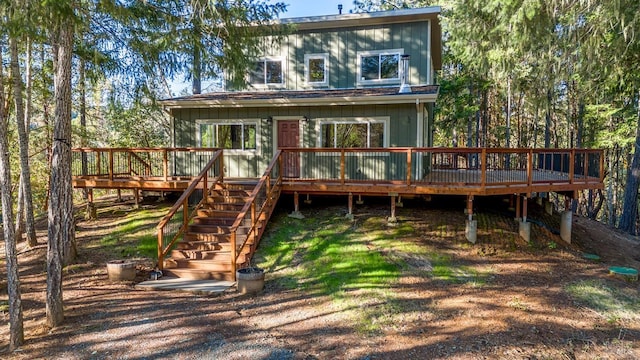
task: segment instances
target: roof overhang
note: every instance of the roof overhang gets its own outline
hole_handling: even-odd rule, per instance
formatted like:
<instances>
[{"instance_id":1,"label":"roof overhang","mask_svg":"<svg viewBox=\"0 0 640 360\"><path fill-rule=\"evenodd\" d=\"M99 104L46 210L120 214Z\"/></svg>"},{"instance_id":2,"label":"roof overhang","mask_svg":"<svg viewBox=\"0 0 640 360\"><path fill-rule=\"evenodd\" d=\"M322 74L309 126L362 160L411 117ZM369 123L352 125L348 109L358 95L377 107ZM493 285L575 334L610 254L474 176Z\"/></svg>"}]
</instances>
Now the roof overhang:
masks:
<instances>
[{"instance_id":1,"label":"roof overhang","mask_svg":"<svg viewBox=\"0 0 640 360\"><path fill-rule=\"evenodd\" d=\"M212 93L162 100L160 102L167 112L176 109L210 108L272 107L277 106L295 107L310 106L376 105L393 104L405 104L434 103L437 98L439 86L423 86L420 90L410 93L398 93L397 88L391 89L372 89L381 91L376 92L371 89L338 90L331 90L310 92L304 91L258 92L234 92Z\"/></svg>"}]
</instances>

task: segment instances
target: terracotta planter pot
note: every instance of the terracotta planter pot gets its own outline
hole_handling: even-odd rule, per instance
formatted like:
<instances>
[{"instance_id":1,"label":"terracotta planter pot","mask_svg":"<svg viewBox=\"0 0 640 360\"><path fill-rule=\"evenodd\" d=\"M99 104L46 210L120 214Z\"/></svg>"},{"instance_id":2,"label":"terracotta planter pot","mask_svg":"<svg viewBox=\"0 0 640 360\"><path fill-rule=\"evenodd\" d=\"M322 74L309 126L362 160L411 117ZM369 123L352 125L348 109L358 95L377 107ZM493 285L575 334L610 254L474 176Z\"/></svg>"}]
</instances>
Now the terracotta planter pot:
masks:
<instances>
[{"instance_id":1,"label":"terracotta planter pot","mask_svg":"<svg viewBox=\"0 0 640 360\"><path fill-rule=\"evenodd\" d=\"M136 265L134 262L123 260L115 260L107 263L107 268L108 276L110 281L134 281L136 274Z\"/></svg>"},{"instance_id":2,"label":"terracotta planter pot","mask_svg":"<svg viewBox=\"0 0 640 360\"><path fill-rule=\"evenodd\" d=\"M264 287L264 270L260 268L253 267L236 270L236 274L237 288L240 293L245 294L256 294L262 291Z\"/></svg>"}]
</instances>

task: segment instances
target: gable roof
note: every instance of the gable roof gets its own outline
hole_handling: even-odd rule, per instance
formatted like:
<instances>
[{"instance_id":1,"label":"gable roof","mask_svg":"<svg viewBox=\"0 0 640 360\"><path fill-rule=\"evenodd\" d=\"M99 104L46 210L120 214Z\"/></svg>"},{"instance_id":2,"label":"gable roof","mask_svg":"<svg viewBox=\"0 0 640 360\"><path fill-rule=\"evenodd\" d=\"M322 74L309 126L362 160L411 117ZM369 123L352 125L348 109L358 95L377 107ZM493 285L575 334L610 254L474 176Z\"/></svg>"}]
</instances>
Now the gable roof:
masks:
<instances>
[{"instance_id":1,"label":"gable roof","mask_svg":"<svg viewBox=\"0 0 640 360\"><path fill-rule=\"evenodd\" d=\"M248 107L279 106L319 106L344 105L393 104L435 102L439 89L439 85L430 85L426 86L412 86L412 93L399 93L397 87L326 90L279 91L241 92L215 92L167 99L159 101L166 110L185 108Z\"/></svg>"}]
</instances>

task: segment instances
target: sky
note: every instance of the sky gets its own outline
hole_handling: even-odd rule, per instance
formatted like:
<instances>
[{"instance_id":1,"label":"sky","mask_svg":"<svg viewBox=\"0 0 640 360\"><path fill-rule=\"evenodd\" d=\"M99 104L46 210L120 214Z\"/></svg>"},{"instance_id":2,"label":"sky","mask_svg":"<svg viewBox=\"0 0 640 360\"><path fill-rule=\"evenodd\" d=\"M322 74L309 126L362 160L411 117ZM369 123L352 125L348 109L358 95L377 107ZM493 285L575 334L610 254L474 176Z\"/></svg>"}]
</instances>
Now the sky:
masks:
<instances>
[{"instance_id":1,"label":"sky","mask_svg":"<svg viewBox=\"0 0 640 360\"><path fill-rule=\"evenodd\" d=\"M349 10L353 10L353 0L278 0L287 4L287 13L281 14L280 18L301 17L327 15L334 15L338 14L338 4L343 4L343 14L349 13Z\"/></svg>"}]
</instances>

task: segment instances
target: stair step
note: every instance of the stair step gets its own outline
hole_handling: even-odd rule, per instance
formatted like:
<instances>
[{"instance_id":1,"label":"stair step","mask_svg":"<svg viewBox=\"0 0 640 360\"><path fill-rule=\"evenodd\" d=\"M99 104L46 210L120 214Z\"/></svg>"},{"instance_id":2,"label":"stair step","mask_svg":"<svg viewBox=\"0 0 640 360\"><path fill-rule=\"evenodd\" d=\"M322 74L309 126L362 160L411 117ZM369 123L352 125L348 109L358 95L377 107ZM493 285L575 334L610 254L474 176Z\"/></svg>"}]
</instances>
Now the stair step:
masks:
<instances>
[{"instance_id":1,"label":"stair step","mask_svg":"<svg viewBox=\"0 0 640 360\"><path fill-rule=\"evenodd\" d=\"M170 269L164 269L163 271L165 276L172 277L177 277L185 279L196 280L216 280L233 281L233 274L229 271L212 271L196 269L186 269L172 268Z\"/></svg>"},{"instance_id":2,"label":"stair step","mask_svg":"<svg viewBox=\"0 0 640 360\"><path fill-rule=\"evenodd\" d=\"M210 221L209 218L194 218L194 223L190 226L196 226L196 230L197 229L206 231L198 231L198 233L208 233L229 234L231 231L231 225L219 225L214 221ZM237 235L243 235L248 233L251 227L248 226L241 226L237 228Z\"/></svg>"},{"instance_id":3,"label":"stair step","mask_svg":"<svg viewBox=\"0 0 640 360\"><path fill-rule=\"evenodd\" d=\"M235 203L229 202L209 202L204 204L204 206L200 209L204 210L208 210L229 211L233 211L239 213L245 206L246 202L239 202Z\"/></svg>"},{"instance_id":4,"label":"stair step","mask_svg":"<svg viewBox=\"0 0 640 360\"><path fill-rule=\"evenodd\" d=\"M192 269L206 270L211 271L222 272L231 271L231 262L229 259L223 260L202 260L180 259L173 259L177 265L175 268L181 269L185 268Z\"/></svg>"},{"instance_id":5,"label":"stair step","mask_svg":"<svg viewBox=\"0 0 640 360\"><path fill-rule=\"evenodd\" d=\"M205 203L208 204L224 203L231 204L240 204L244 205L248 201L250 197L248 196L235 196L211 195L206 199Z\"/></svg>"},{"instance_id":6,"label":"stair step","mask_svg":"<svg viewBox=\"0 0 640 360\"><path fill-rule=\"evenodd\" d=\"M210 230L205 227L231 227L235 222L237 218L213 218L197 216L198 217L194 217L193 222L190 226L203 227L206 232ZM247 227L251 225L251 219L244 219L240 221L240 227ZM217 231L209 231L211 232L215 232Z\"/></svg>"},{"instance_id":7,"label":"stair step","mask_svg":"<svg viewBox=\"0 0 640 360\"><path fill-rule=\"evenodd\" d=\"M201 208L196 211L197 216L202 217L226 218L232 218L234 219L239 215L240 211L227 210L207 209L203 209Z\"/></svg>"},{"instance_id":8,"label":"stair step","mask_svg":"<svg viewBox=\"0 0 640 360\"><path fill-rule=\"evenodd\" d=\"M209 260L229 262L230 264L231 258L231 252L222 250L198 250L187 249L183 250L172 250L171 254L171 258L175 260ZM245 261L245 254L240 254L237 261L241 262Z\"/></svg>"},{"instance_id":9,"label":"stair step","mask_svg":"<svg viewBox=\"0 0 640 360\"><path fill-rule=\"evenodd\" d=\"M176 248L178 250L190 250L213 251L229 251L231 246L229 242L202 241L194 240L192 241L182 241L177 243Z\"/></svg>"}]
</instances>

